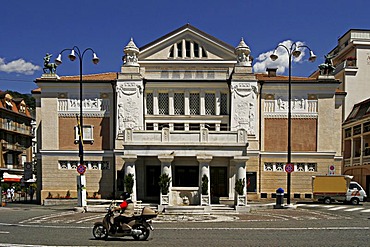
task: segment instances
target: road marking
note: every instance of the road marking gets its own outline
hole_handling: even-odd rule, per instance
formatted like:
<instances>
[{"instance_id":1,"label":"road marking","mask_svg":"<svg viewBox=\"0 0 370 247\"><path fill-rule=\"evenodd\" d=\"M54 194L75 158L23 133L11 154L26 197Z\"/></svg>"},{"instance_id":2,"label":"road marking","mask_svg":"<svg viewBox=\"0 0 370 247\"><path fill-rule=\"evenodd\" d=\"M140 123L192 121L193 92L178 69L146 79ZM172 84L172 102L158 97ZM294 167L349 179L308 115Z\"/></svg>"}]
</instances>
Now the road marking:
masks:
<instances>
[{"instance_id":1,"label":"road marking","mask_svg":"<svg viewBox=\"0 0 370 247\"><path fill-rule=\"evenodd\" d=\"M342 206L338 206L340 207L329 208L328 210L334 211L339 210L345 209L348 207Z\"/></svg>"},{"instance_id":2,"label":"road marking","mask_svg":"<svg viewBox=\"0 0 370 247\"><path fill-rule=\"evenodd\" d=\"M360 210L364 210L366 208L361 208L357 207L359 208L352 208L344 210L344 211L351 212Z\"/></svg>"},{"instance_id":3,"label":"road marking","mask_svg":"<svg viewBox=\"0 0 370 247\"><path fill-rule=\"evenodd\" d=\"M336 206L331 205L327 205L322 207L327 208L332 208Z\"/></svg>"},{"instance_id":4,"label":"road marking","mask_svg":"<svg viewBox=\"0 0 370 247\"><path fill-rule=\"evenodd\" d=\"M164 228L156 227L156 230L208 230L206 231L213 230L261 230L265 230L269 231L274 230L282 231L303 230L370 230L370 227L308 227L294 228L290 227L276 228L229 228L180 228Z\"/></svg>"},{"instance_id":5,"label":"road marking","mask_svg":"<svg viewBox=\"0 0 370 247\"><path fill-rule=\"evenodd\" d=\"M366 209L360 212L367 212L365 213L370 212L370 209Z\"/></svg>"},{"instance_id":6,"label":"road marking","mask_svg":"<svg viewBox=\"0 0 370 247\"><path fill-rule=\"evenodd\" d=\"M0 231L0 234L9 234L11 232Z\"/></svg>"},{"instance_id":7,"label":"road marking","mask_svg":"<svg viewBox=\"0 0 370 247\"><path fill-rule=\"evenodd\" d=\"M81 220L75 222L77 223L81 223L92 220L97 219L101 219L103 218L105 214L100 214L102 215L98 215L86 217Z\"/></svg>"},{"instance_id":8,"label":"road marking","mask_svg":"<svg viewBox=\"0 0 370 247\"><path fill-rule=\"evenodd\" d=\"M18 223L31 223L29 222L36 223L42 223L43 221L47 221L51 219L52 218L60 217L61 216L65 216L73 214L74 214L78 213L74 211L68 211L70 212L65 212L57 214L52 214L39 216L27 219L20 222Z\"/></svg>"}]
</instances>

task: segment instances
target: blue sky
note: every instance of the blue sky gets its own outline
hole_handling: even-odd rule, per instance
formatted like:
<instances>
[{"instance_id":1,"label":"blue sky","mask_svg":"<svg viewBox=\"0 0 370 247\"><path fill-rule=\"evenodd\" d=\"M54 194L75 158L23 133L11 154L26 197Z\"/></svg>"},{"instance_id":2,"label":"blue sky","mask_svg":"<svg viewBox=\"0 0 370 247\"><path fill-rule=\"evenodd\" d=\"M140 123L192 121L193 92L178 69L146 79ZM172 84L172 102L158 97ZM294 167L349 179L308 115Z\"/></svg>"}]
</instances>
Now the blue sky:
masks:
<instances>
[{"instance_id":1,"label":"blue sky","mask_svg":"<svg viewBox=\"0 0 370 247\"><path fill-rule=\"evenodd\" d=\"M254 69L262 72L270 60L257 61L266 53L270 52L281 42L298 41L306 44L314 51L318 58L315 63L307 63L307 57L293 64L292 74L298 76L309 76L324 59L325 55L337 45L337 39L350 29L370 29L370 1L366 0L324 0L296 1L286 0L192 0L183 1L173 0L138 0L134 1L118 0L93 1L80 0L47 1L35 0L21 0L17 1L2 1L0 6L0 91L9 90L27 93L38 86L33 81L42 75L43 58L47 52L53 54L52 61L56 58L59 52L65 48L70 48L76 45L82 50L89 47L96 51L100 59L100 63L94 66L90 61L90 54L86 54L84 59L83 74L107 72L119 72L122 61L123 49L132 36L138 48L188 23L205 32L236 47L242 36L251 50L251 55L255 58ZM61 76L79 74L78 61L70 62L65 52L63 64L58 67L57 73ZM287 73L287 61L281 60L282 64L274 64L281 72Z\"/></svg>"}]
</instances>

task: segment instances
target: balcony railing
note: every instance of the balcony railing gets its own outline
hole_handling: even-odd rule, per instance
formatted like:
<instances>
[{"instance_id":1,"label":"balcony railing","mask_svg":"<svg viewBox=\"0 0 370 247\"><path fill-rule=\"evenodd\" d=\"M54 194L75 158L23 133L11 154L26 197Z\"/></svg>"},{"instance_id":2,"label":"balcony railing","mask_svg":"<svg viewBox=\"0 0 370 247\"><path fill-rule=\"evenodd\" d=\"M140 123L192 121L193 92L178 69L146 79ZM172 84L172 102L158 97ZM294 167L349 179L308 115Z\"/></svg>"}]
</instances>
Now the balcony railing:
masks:
<instances>
[{"instance_id":1,"label":"balcony railing","mask_svg":"<svg viewBox=\"0 0 370 247\"><path fill-rule=\"evenodd\" d=\"M0 122L0 128L3 129L19 133L27 135L32 135L32 131L31 126L19 125L14 122L10 123L8 123Z\"/></svg>"},{"instance_id":2,"label":"balcony railing","mask_svg":"<svg viewBox=\"0 0 370 247\"><path fill-rule=\"evenodd\" d=\"M173 144L208 145L224 145L228 144L233 145L243 144L247 143L247 135L246 131L242 129L237 131L210 131L207 129L202 129L199 131L171 131L165 128L160 131L146 131L126 129L122 137L126 145L127 144L143 144L147 145L164 144Z\"/></svg>"}]
</instances>

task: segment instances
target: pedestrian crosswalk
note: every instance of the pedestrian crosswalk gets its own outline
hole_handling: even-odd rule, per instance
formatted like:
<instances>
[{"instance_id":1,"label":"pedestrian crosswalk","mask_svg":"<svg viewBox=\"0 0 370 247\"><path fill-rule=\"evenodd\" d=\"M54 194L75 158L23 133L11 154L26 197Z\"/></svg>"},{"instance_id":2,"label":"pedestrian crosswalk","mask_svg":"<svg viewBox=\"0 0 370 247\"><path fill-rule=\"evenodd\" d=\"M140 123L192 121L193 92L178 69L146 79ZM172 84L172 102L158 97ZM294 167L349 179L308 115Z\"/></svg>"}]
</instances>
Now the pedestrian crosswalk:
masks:
<instances>
[{"instance_id":1,"label":"pedestrian crosswalk","mask_svg":"<svg viewBox=\"0 0 370 247\"><path fill-rule=\"evenodd\" d=\"M297 204L297 207L308 208L317 208L326 209L329 211L338 211L353 212L370 213L370 209L365 207L349 205L344 206L340 205L334 205L316 204Z\"/></svg>"}]
</instances>

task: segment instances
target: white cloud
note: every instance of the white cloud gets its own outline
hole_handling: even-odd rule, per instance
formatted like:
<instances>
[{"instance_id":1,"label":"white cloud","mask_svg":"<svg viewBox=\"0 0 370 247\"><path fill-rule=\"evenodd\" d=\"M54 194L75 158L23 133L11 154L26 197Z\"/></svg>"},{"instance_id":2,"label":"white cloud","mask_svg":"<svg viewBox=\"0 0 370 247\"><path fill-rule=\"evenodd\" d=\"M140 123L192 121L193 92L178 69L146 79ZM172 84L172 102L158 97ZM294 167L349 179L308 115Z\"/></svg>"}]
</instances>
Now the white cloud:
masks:
<instances>
[{"instance_id":1,"label":"white cloud","mask_svg":"<svg viewBox=\"0 0 370 247\"><path fill-rule=\"evenodd\" d=\"M1 58L0 59L0 71L10 73L17 73L21 74L30 75L34 74L35 71L41 70L41 67L37 65L35 65L29 62L27 62L23 59L14 60L8 63L6 63L5 59Z\"/></svg>"},{"instance_id":2,"label":"white cloud","mask_svg":"<svg viewBox=\"0 0 370 247\"><path fill-rule=\"evenodd\" d=\"M275 53L278 57L278 59L274 61L270 60L270 56L274 51L275 50L271 50L261 54L256 58L256 62L253 67L255 73L265 73L267 68L277 68L277 73L279 74L283 74L288 67L289 65L289 58L287 50L283 47L282 46L286 46L289 51L292 46L293 42L294 41L288 40L287 40L280 43L281 46L277 48L275 52ZM301 55L297 58L292 59L295 62L301 62L303 59L305 55L305 50L307 49L302 48L304 49L298 49L301 51ZM299 40L296 44L297 46L301 46L305 44Z\"/></svg>"}]
</instances>

